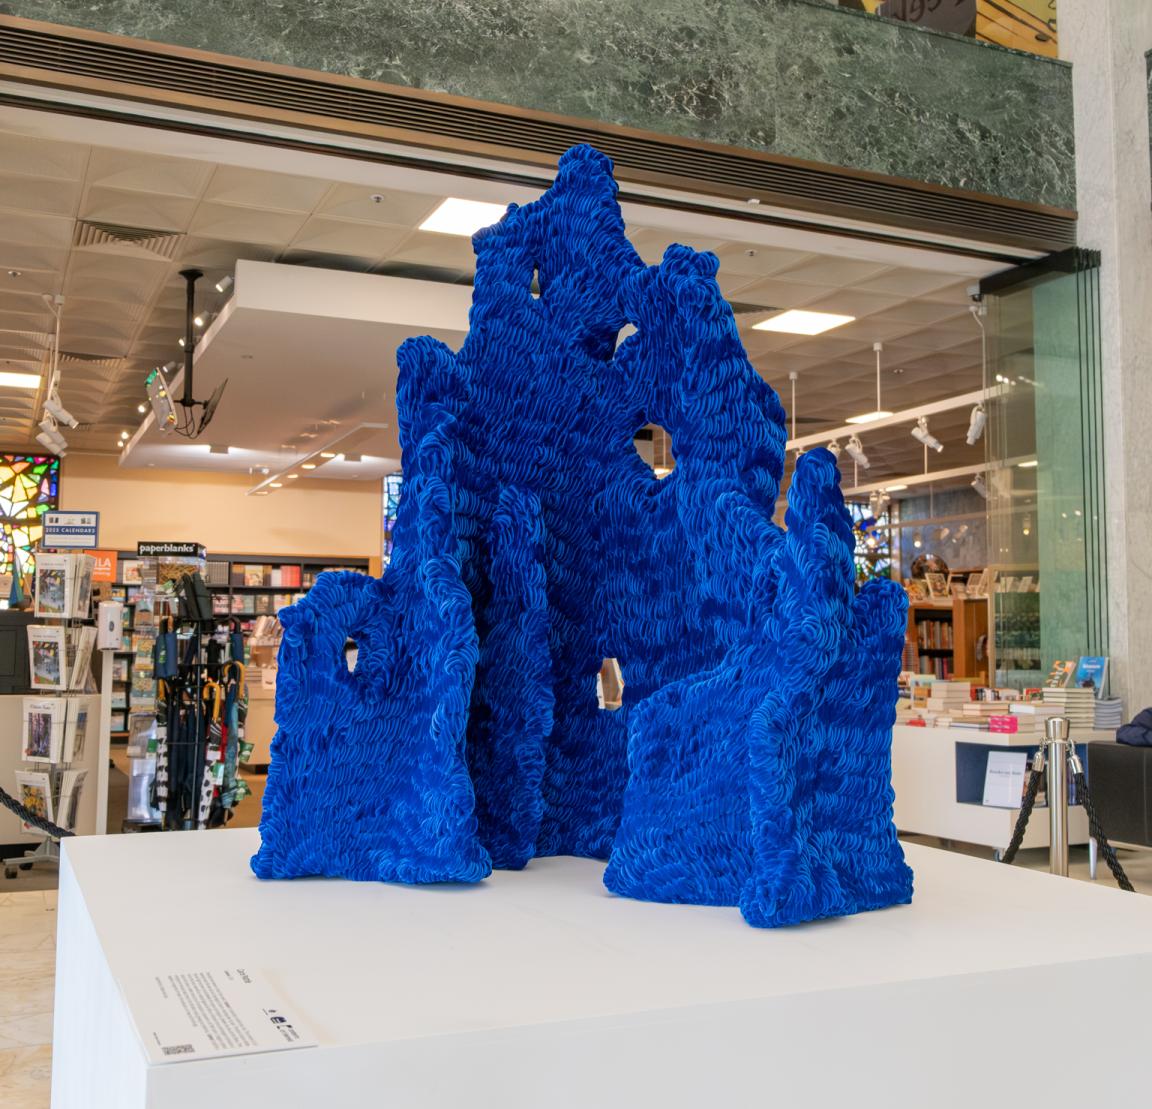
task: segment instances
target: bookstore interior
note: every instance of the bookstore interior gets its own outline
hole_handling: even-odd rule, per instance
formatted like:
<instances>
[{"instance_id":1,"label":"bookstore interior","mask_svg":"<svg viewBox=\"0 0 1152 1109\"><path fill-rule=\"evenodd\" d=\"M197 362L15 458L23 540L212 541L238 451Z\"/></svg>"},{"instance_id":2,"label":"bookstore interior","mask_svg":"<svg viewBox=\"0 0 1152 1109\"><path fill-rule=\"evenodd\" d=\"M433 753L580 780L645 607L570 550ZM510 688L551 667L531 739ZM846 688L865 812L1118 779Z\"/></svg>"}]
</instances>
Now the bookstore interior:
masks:
<instances>
[{"instance_id":1,"label":"bookstore interior","mask_svg":"<svg viewBox=\"0 0 1152 1109\"><path fill-rule=\"evenodd\" d=\"M60 887L55 1079L62 1105L83 1105L106 1068L117 1109L184 1073L176 1106L266 1080L329 1082L362 1046L537 1023L552 1072L574 1069L543 1040L572 1013L630 1021L640 1006L746 1003L746 979L842 994L888 982L841 975L876 964L907 985L909 944L926 979L980 974L999 958L973 905L996 900L1004 935L1033 937L1038 913L1082 923L1035 958L1072 964L1097 925L1083 905L1107 885L1056 881L990 862L1070 844L1130 888L1098 821L1123 848L1152 845L1128 754L1152 744L1152 720L1113 694L1109 669L1100 361L1092 344L1098 257L1077 249L1046 255L937 234L891 234L827 212L786 219L768 203L614 181L605 156L582 146L539 166L362 141L337 150L283 126L265 143L184 117L180 128L22 105L5 108L0 135L0 893ZM319 1032L263 1000L249 1042L224 1048L162 1029L187 974L209 974L224 996L253 982L313 999ZM730 759L703 792L733 824L704 852L675 798L701 780L713 747ZM198 1072L202 1059L319 1044L351 1045L340 1059ZM787 817L811 821L810 836L760 818L766 764L799 795ZM1041 745L1062 727L1071 774L1043 792ZM610 407L630 500L598 475ZM247 969L201 954L232 916ZM635 382L673 362L684 374L651 408ZM826 747L791 764L772 745L775 728ZM555 212L548 261L524 262L531 233ZM592 773L563 743L575 720L600 759ZM741 916L784 937L774 946L727 931ZM559 317L597 295L613 306L602 319ZM581 278L555 292L548 265L558 255ZM1012 1004L1056 1002L1005 977ZM490 447L517 477L503 484L482 468ZM466 943L444 930L447 906L470 922ZM726 911L656 915L651 900ZM1123 906L1125 936L1148 936L1147 921ZM505 377L468 378L480 350ZM368 1003L397 984L405 1011ZM628 277L625 293L604 278L607 256ZM668 756L674 733L701 770ZM588 1041L607 1057L638 1041ZM871 918L854 933L822 918ZM448 885L423 899L403 885ZM138 927L160 905L162 928ZM498 316L514 302L523 328Z\"/></svg>"},{"instance_id":2,"label":"bookstore interior","mask_svg":"<svg viewBox=\"0 0 1152 1109\"><path fill-rule=\"evenodd\" d=\"M1 147L0 412L6 452L0 464L0 677L11 712L0 769L28 806L69 830L118 832L257 824L272 741L281 613L330 570L383 573L403 485L396 412L397 348L412 335L429 334L455 348L466 334L475 263L470 235L544 189L465 166L351 158L19 108L7 112ZM1018 799L993 798L989 756L1004 747L1019 770L1046 717L1060 711L1084 740L1115 732L1134 710L1109 696L1102 579L1099 393L1082 387L1081 337L1065 323L1091 295L1092 269L1080 263L1010 265L993 249L835 233L832 221L806 226L753 217L733 201L685 209L630 187L621 204L630 244L650 264L676 241L719 258L718 281L752 365L784 402L788 440L777 522L784 525L790 474L802 453L823 446L835 456L854 534L856 583L892 578L907 589L908 612L893 760L898 828L1002 849ZM56 859L56 841L8 812L0 812L7 873ZM660 424L637 426L633 445L659 483L675 472L677 444ZM603 706L628 702L626 675L607 657L597 686Z\"/></svg>"}]
</instances>

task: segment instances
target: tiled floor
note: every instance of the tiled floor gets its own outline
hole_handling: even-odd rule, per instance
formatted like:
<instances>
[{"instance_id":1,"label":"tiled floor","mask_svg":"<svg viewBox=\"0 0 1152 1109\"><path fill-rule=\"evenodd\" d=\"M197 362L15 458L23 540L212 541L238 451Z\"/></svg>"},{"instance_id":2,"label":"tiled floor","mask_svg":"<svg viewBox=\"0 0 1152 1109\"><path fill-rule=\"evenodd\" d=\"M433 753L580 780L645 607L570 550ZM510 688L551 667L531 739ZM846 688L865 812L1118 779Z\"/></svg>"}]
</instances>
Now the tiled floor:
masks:
<instances>
[{"instance_id":1,"label":"tiled floor","mask_svg":"<svg viewBox=\"0 0 1152 1109\"><path fill-rule=\"evenodd\" d=\"M39 870L3 885L1 889L21 892L0 892L0 1106L4 1109L47 1109L49 1104L56 909L55 889L28 890L31 885L54 885L54 874ZM1139 894L1152 894L1152 851L1121 850L1121 862ZM1088 881L1087 848L1072 848L1070 862L1070 878ZM1047 850L1021 851L1017 864L1033 869L1048 869ZM989 858L989 850L955 843L948 848ZM1114 885L1102 859L1098 879L1100 886ZM916 837L907 837L934 846L943 846L939 841ZM258 819L258 806L252 805L252 811Z\"/></svg>"},{"instance_id":2,"label":"tiled floor","mask_svg":"<svg viewBox=\"0 0 1152 1109\"><path fill-rule=\"evenodd\" d=\"M53 889L28 892L0 893L0 1105L7 1109L46 1109L49 1105L56 912L56 893Z\"/></svg>"}]
</instances>

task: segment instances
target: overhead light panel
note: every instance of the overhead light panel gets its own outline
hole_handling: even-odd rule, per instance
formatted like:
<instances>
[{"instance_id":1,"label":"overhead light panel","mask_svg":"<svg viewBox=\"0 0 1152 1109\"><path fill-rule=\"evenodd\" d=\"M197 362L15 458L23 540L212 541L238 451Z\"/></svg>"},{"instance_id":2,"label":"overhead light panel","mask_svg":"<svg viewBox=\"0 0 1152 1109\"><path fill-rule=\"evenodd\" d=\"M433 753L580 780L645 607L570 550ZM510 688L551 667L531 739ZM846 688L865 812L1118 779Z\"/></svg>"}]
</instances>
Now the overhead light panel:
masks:
<instances>
[{"instance_id":1,"label":"overhead light panel","mask_svg":"<svg viewBox=\"0 0 1152 1109\"><path fill-rule=\"evenodd\" d=\"M0 371L0 386L16 388L37 389L41 382L41 376L37 374L8 371Z\"/></svg>"},{"instance_id":2,"label":"overhead light panel","mask_svg":"<svg viewBox=\"0 0 1152 1109\"><path fill-rule=\"evenodd\" d=\"M854 321L854 316L797 309L791 309L753 325L753 330L758 330L809 336L815 336Z\"/></svg>"},{"instance_id":3,"label":"overhead light panel","mask_svg":"<svg viewBox=\"0 0 1152 1109\"><path fill-rule=\"evenodd\" d=\"M420 226L420 230L470 237L478 231L499 221L505 213L506 205L450 197L444 200Z\"/></svg>"},{"instance_id":4,"label":"overhead light panel","mask_svg":"<svg viewBox=\"0 0 1152 1109\"><path fill-rule=\"evenodd\" d=\"M894 415L891 411L884 409L882 404L881 367L881 355L883 348L883 343L877 342L872 345L876 356L876 408L872 411L848 418L846 422L850 424L866 424Z\"/></svg>"}]
</instances>

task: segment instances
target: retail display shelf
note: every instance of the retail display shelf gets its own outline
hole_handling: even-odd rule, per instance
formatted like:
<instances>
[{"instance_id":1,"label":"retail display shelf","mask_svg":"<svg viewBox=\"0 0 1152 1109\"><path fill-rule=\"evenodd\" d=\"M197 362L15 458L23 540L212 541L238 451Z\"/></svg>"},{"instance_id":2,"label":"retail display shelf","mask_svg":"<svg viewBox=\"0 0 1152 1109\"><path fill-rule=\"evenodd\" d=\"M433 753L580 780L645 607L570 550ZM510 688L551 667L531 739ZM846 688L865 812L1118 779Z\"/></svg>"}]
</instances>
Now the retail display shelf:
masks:
<instances>
[{"instance_id":1,"label":"retail display shelf","mask_svg":"<svg viewBox=\"0 0 1152 1109\"><path fill-rule=\"evenodd\" d=\"M749 928L734 909L647 904L613 897L601 886L602 864L570 858L536 860L521 872L500 872L479 886L419 888L337 881L259 882L247 868L259 836L253 829L67 840L60 886L53 1078L54 1109L195 1109L221 1101L292 1109L322 1105L578 1107L744 1103L768 1091L773 1104L907 1107L1006 1104L1036 1097L1036 1071L988 1033L1009 1023L1020 1033L1047 1027L1058 1013L1076 1062L1043 1090L1048 1107L1122 1104L1132 1078L1114 1059L1141 1057L1145 1047L1145 1000L1152 988L1152 899L918 846L906 852L917 877L912 905L773 932ZM243 966L271 984L319 1046L268 1053L148 1065L123 986L135 976ZM1105 1020L1065 1018L1106 1012ZM141 928L160 913L163 927Z\"/></svg>"}]
</instances>

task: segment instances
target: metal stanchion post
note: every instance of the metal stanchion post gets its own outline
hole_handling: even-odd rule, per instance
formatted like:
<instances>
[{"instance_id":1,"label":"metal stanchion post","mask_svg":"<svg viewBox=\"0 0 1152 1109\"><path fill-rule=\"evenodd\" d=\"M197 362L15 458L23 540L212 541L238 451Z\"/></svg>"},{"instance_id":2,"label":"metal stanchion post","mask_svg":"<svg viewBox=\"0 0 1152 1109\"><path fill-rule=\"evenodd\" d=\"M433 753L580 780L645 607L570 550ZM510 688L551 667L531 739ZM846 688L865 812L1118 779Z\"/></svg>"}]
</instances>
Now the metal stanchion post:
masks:
<instances>
[{"instance_id":1,"label":"metal stanchion post","mask_svg":"<svg viewBox=\"0 0 1152 1109\"><path fill-rule=\"evenodd\" d=\"M1069 732L1069 720L1063 717L1055 717L1046 721L1046 740L1047 784L1050 830L1050 873L1066 877L1068 873L1068 791L1067 748Z\"/></svg>"}]
</instances>

